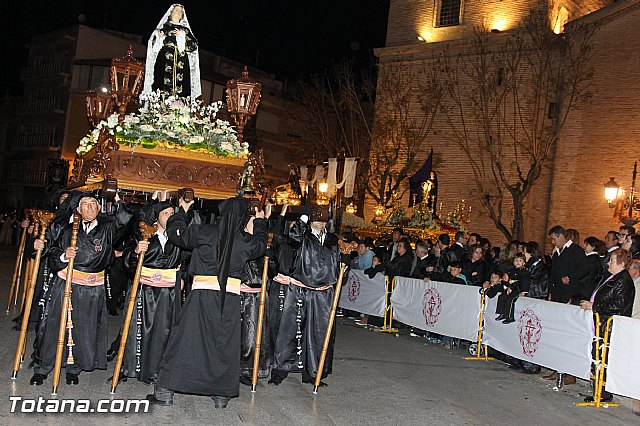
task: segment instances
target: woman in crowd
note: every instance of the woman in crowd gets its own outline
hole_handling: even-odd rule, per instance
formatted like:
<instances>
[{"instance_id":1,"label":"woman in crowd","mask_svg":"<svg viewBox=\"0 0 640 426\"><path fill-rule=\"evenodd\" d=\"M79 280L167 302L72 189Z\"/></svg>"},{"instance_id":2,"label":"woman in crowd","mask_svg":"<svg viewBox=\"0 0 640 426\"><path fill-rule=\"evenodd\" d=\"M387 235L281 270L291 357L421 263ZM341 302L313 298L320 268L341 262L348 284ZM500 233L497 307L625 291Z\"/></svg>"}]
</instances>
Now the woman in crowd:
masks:
<instances>
[{"instance_id":1,"label":"woman in crowd","mask_svg":"<svg viewBox=\"0 0 640 426\"><path fill-rule=\"evenodd\" d=\"M589 297L595 288L600 282L604 274L603 259L607 251L604 242L593 236L585 238L583 246L588 260L590 269L589 282L589 286L585 287L582 297L586 299Z\"/></svg>"},{"instance_id":2,"label":"woman in crowd","mask_svg":"<svg viewBox=\"0 0 640 426\"><path fill-rule=\"evenodd\" d=\"M480 245L475 245L471 247L469 261L464 264L462 269L462 273L466 278L467 282L471 285L478 286L482 286L486 279L488 279L486 272L486 267L483 250Z\"/></svg>"},{"instance_id":3,"label":"woman in crowd","mask_svg":"<svg viewBox=\"0 0 640 426\"><path fill-rule=\"evenodd\" d=\"M385 265L385 270L390 279L397 276L411 277L416 264L416 257L408 240L404 238L398 243L397 250L397 255L389 262Z\"/></svg>"},{"instance_id":4,"label":"woman in crowd","mask_svg":"<svg viewBox=\"0 0 640 426\"><path fill-rule=\"evenodd\" d=\"M631 317L633 303L635 295L635 290L632 278L628 271L628 269L632 262L631 254L626 250L622 249L617 249L612 252L608 265L608 271L612 274L602 282L598 286L593 292L589 300L581 300L580 307L585 310L590 310L595 314L599 314L601 325L600 335L603 335L609 318L615 315ZM614 396L610 393L603 389L601 397L601 402L610 402ZM590 396L584 400L588 402L595 400Z\"/></svg>"},{"instance_id":5,"label":"woman in crowd","mask_svg":"<svg viewBox=\"0 0 640 426\"><path fill-rule=\"evenodd\" d=\"M539 244L533 241L531 241L524 244L524 254L526 261L525 267L529 270L530 276L530 287L527 297L541 299L545 299L548 293L548 266L545 264Z\"/></svg>"},{"instance_id":6,"label":"woman in crowd","mask_svg":"<svg viewBox=\"0 0 640 426\"><path fill-rule=\"evenodd\" d=\"M627 236L621 248L625 249L625 250L629 251L633 259L640 259L640 235L636 234L632 234Z\"/></svg>"}]
</instances>

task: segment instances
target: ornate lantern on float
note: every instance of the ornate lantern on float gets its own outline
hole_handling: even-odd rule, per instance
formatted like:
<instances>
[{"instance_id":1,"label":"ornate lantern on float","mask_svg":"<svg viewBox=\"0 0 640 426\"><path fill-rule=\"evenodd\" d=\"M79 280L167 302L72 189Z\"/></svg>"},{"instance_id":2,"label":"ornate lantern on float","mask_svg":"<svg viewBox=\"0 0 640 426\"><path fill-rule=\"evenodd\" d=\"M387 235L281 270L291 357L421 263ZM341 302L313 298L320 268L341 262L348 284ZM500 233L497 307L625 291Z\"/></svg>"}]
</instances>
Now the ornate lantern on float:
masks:
<instances>
[{"instance_id":1,"label":"ornate lantern on float","mask_svg":"<svg viewBox=\"0 0 640 426\"><path fill-rule=\"evenodd\" d=\"M227 83L227 109L231 114L237 127L238 139L241 143L243 140L243 134L244 128L252 116L256 114L258 106L260 102L261 92L261 83L249 82L249 76L248 69L245 65L240 80L229 80Z\"/></svg>"},{"instance_id":2,"label":"ornate lantern on float","mask_svg":"<svg viewBox=\"0 0 640 426\"><path fill-rule=\"evenodd\" d=\"M137 97L141 91L145 68L144 64L133 57L133 49L130 44L127 53L124 57L112 59L111 66L111 78L112 94L119 109L120 119L123 119L128 105L132 98Z\"/></svg>"},{"instance_id":3,"label":"ornate lantern on float","mask_svg":"<svg viewBox=\"0 0 640 426\"><path fill-rule=\"evenodd\" d=\"M106 86L102 85L99 89L87 92L86 99L86 111L90 124L95 128L101 120L106 120L113 111L114 105L113 97Z\"/></svg>"}]
</instances>

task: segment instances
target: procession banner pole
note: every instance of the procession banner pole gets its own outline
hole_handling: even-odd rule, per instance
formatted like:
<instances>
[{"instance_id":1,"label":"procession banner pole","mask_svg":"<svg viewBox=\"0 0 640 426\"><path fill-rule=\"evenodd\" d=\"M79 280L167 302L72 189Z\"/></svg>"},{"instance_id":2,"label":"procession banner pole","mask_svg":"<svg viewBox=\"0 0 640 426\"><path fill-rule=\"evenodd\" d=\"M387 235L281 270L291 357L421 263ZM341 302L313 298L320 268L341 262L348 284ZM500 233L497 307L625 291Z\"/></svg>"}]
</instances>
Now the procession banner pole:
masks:
<instances>
[{"instance_id":1,"label":"procession banner pole","mask_svg":"<svg viewBox=\"0 0 640 426\"><path fill-rule=\"evenodd\" d=\"M12 379L16 379L20 368L20 364L22 360L26 346L26 340L29 320L36 282L38 277L37 273L33 273L29 284L23 313L19 339L14 360ZM46 229L54 218L54 214L47 212L39 212L39 219L42 224L39 239L44 243ZM37 272L39 268L42 254L42 249L38 249L36 253L34 268Z\"/></svg>"},{"instance_id":2,"label":"procession banner pole","mask_svg":"<svg viewBox=\"0 0 640 426\"><path fill-rule=\"evenodd\" d=\"M114 368L114 372L112 378L111 394L115 394L116 387L117 387L125 349L128 336L132 316L137 296L142 270L144 260L146 251L141 250L140 253L130 293L128 305L124 323L118 352ZM157 231L156 227L147 225L145 221L139 221L139 228L143 238L143 241L148 241L153 235Z\"/></svg>"},{"instance_id":3,"label":"procession banner pole","mask_svg":"<svg viewBox=\"0 0 640 426\"><path fill-rule=\"evenodd\" d=\"M486 306L486 295L484 291L481 294L481 299L479 317L479 326L477 336L477 352L476 356L468 357L464 357L465 360L481 360L485 361L494 360L494 358L488 356L488 348L486 344L484 346L484 356L482 356L483 347L482 343L484 330L484 313Z\"/></svg>"},{"instance_id":4,"label":"procession banner pole","mask_svg":"<svg viewBox=\"0 0 640 426\"><path fill-rule=\"evenodd\" d=\"M21 277L22 268L24 260L24 256L26 241L27 228L23 228L19 245L19 250L14 269L13 277L8 300L7 309L6 313L10 312L11 301L13 297L14 291L17 291L16 286L19 282ZM31 214L31 210L24 210L29 215Z\"/></svg>"},{"instance_id":5,"label":"procession banner pole","mask_svg":"<svg viewBox=\"0 0 640 426\"><path fill-rule=\"evenodd\" d=\"M73 269L75 257L70 259L67 268L66 279L58 333L58 338L55 361L53 372L52 387L52 395L57 395L61 370L66 328L69 310L71 303L71 296ZM73 221L71 241L70 247L76 248L81 216L77 214L73 214Z\"/></svg>"},{"instance_id":6,"label":"procession banner pole","mask_svg":"<svg viewBox=\"0 0 640 426\"><path fill-rule=\"evenodd\" d=\"M392 326L393 316L393 307L390 298L394 288L395 284L395 276L393 280L389 281L388 276L386 279L385 311L384 318L383 329L375 331L379 332L386 333L398 333L398 329L394 329ZM386 320L388 316L388 321Z\"/></svg>"},{"instance_id":7,"label":"procession banner pole","mask_svg":"<svg viewBox=\"0 0 640 426\"><path fill-rule=\"evenodd\" d=\"M252 376L252 388L251 392L255 394L258 380L259 365L263 326L264 322L264 317L266 297L268 276L268 265L269 257L264 255L264 262L261 286L260 303L258 316L254 354L254 358Z\"/></svg>"},{"instance_id":8,"label":"procession banner pole","mask_svg":"<svg viewBox=\"0 0 640 426\"><path fill-rule=\"evenodd\" d=\"M259 365L262 336L266 298L268 274L268 266L269 256L264 255L264 260L261 284L260 302L258 316L254 354L254 358L252 374L252 387L251 392L255 393L258 380ZM263 211L268 191L264 190L263 191L258 208L259 211ZM273 233L269 233L266 248L269 249L272 243Z\"/></svg>"},{"instance_id":9,"label":"procession banner pole","mask_svg":"<svg viewBox=\"0 0 640 426\"><path fill-rule=\"evenodd\" d=\"M336 285L335 291L328 324L325 334L322 352L319 362L316 376L314 386L313 394L317 394L318 389L321 381L325 362L328 348L335 319L335 316L342 286L344 272L347 266L345 263L341 263L340 271Z\"/></svg>"}]
</instances>

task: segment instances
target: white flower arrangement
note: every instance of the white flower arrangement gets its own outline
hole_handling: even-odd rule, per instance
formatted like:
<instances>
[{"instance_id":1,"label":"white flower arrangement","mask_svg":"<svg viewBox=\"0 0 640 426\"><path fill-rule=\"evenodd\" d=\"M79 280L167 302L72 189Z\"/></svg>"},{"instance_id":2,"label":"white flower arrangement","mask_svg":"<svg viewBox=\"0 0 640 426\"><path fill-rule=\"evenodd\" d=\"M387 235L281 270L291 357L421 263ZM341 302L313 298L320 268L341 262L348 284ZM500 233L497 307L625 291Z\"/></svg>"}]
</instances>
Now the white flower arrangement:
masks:
<instances>
[{"instance_id":1,"label":"white flower arrangement","mask_svg":"<svg viewBox=\"0 0 640 426\"><path fill-rule=\"evenodd\" d=\"M228 121L217 119L216 115L222 105L221 101L206 106L201 100L168 96L158 90L149 94L141 93L140 98L141 106L138 112L126 115L120 124L118 114L114 113L100 123L86 136L82 139L76 153L83 154L89 152L97 143L101 133L106 132L117 137L119 142L137 147L153 148L160 145L170 148L182 148L190 151L207 152L224 157L245 157L249 154L248 143L239 143L235 130Z\"/></svg>"}]
</instances>

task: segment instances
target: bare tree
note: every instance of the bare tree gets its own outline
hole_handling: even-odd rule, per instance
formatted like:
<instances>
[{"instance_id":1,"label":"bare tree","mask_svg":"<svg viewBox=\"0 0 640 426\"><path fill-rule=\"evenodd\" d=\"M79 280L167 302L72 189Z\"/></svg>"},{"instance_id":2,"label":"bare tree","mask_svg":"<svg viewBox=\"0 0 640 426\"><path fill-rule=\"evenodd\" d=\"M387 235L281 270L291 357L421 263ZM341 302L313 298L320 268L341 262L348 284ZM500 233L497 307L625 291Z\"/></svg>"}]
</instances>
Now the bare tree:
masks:
<instances>
[{"instance_id":1,"label":"bare tree","mask_svg":"<svg viewBox=\"0 0 640 426\"><path fill-rule=\"evenodd\" d=\"M520 28L511 33L495 35L483 28L476 29L474 39L455 56L446 51L434 64L433 77L445 81L449 101L442 109L450 129L450 137L463 151L469 162L483 207L495 225L508 239L524 239L524 214L527 197L554 152L560 133L576 104L589 96L589 86L592 74L589 62L592 55L592 38L598 29L597 25L589 24L574 27L565 34L557 35L552 32L546 10L535 10L524 19Z\"/></svg>"},{"instance_id":2,"label":"bare tree","mask_svg":"<svg viewBox=\"0 0 640 426\"><path fill-rule=\"evenodd\" d=\"M304 86L300 100L305 107L293 113L293 118L297 121L304 138L317 148L313 154L335 156L342 152L347 156L359 157L357 186L362 200L366 191L376 202L388 205L392 202L392 194L406 191L406 179L417 169L416 155L424 149L428 134L431 130L443 91L441 84L417 68L394 64L380 64L377 69L377 78L367 74L356 76L350 63L344 62L333 66L328 73L312 77Z\"/></svg>"},{"instance_id":3,"label":"bare tree","mask_svg":"<svg viewBox=\"0 0 640 426\"><path fill-rule=\"evenodd\" d=\"M441 82L419 68L402 64L386 63L380 65L378 71L375 124L371 137L371 146L369 159L371 172L368 177L367 193L377 202L386 206L392 202L392 194L397 193L401 196L408 188L405 181L417 170L416 155L425 150L428 135L432 128L444 90Z\"/></svg>"}]
</instances>

